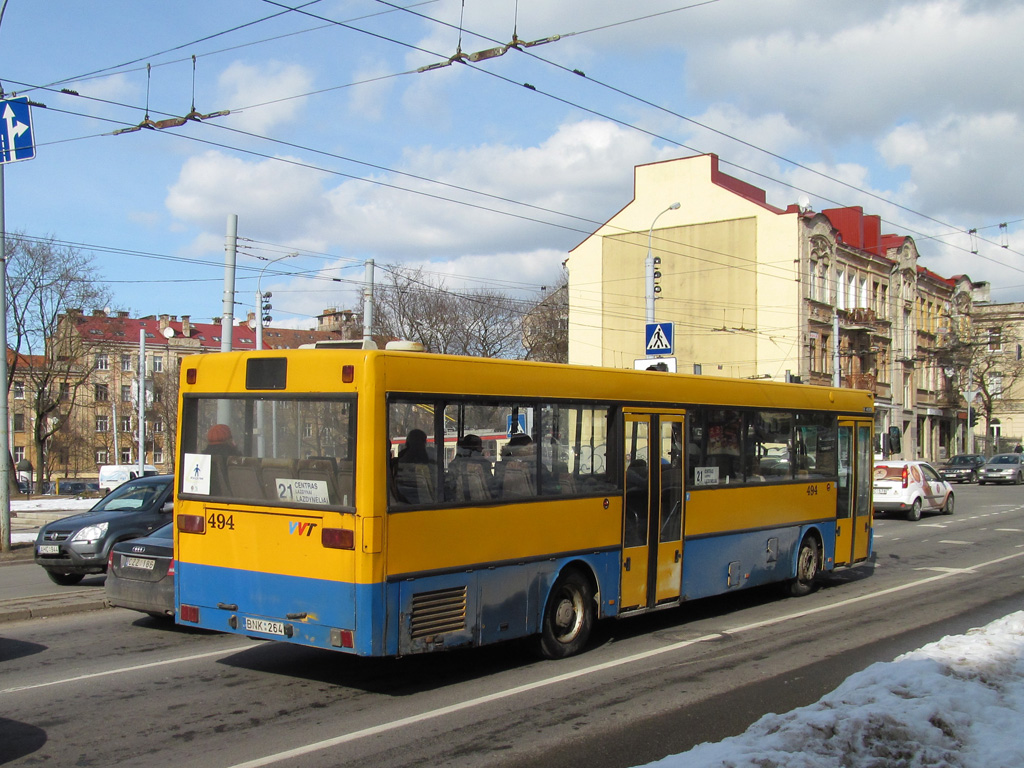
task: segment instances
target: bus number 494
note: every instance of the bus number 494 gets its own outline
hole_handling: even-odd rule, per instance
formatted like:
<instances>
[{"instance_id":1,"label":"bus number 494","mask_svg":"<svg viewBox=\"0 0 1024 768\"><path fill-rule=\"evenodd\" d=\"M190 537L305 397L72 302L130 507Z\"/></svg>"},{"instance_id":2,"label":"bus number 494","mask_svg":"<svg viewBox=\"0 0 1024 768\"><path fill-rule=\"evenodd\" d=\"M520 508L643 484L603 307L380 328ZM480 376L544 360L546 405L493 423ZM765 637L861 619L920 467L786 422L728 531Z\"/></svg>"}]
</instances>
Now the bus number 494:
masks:
<instances>
[{"instance_id":1,"label":"bus number 494","mask_svg":"<svg viewBox=\"0 0 1024 768\"><path fill-rule=\"evenodd\" d=\"M235 526L232 515L225 515L222 513L212 513L208 516L207 522L210 528L224 530L222 529L234 530Z\"/></svg>"}]
</instances>

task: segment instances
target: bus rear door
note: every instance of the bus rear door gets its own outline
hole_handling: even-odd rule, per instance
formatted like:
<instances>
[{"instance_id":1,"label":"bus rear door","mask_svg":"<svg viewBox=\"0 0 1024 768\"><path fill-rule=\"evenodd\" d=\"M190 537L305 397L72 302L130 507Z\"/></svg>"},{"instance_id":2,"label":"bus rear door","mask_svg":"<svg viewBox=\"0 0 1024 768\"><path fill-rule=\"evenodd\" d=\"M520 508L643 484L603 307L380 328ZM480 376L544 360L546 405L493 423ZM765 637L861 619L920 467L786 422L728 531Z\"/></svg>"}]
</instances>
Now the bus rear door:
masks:
<instances>
[{"instance_id":1,"label":"bus rear door","mask_svg":"<svg viewBox=\"0 0 1024 768\"><path fill-rule=\"evenodd\" d=\"M683 462L685 454L683 441L685 411L644 411L628 410L625 414L624 481L622 574L620 592L620 612L625 613L678 604L681 592L683 545L683 526L685 510Z\"/></svg>"},{"instance_id":2,"label":"bus rear door","mask_svg":"<svg viewBox=\"0 0 1024 768\"><path fill-rule=\"evenodd\" d=\"M839 484L837 498L835 565L846 565L865 560L870 555L872 510L871 492L872 482L872 457L871 420L841 419L839 423Z\"/></svg>"}]
</instances>

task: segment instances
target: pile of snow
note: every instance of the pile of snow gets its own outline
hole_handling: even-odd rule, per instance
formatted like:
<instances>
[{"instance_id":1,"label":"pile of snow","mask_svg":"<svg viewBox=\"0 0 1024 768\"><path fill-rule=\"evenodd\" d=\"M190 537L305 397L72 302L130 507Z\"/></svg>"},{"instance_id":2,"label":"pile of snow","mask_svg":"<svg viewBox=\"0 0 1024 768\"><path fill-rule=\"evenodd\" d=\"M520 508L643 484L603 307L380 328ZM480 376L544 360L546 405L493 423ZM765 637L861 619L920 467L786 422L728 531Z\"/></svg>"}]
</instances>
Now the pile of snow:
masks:
<instances>
[{"instance_id":1,"label":"pile of snow","mask_svg":"<svg viewBox=\"0 0 1024 768\"><path fill-rule=\"evenodd\" d=\"M11 499L12 528L16 527L19 522L17 513L44 512L50 512L64 516L68 516L88 510L98 502L97 498L80 499L66 496L40 496L29 499ZM11 543L25 543L35 541L37 530L26 530L16 529L11 532Z\"/></svg>"},{"instance_id":2,"label":"pile of snow","mask_svg":"<svg viewBox=\"0 0 1024 768\"><path fill-rule=\"evenodd\" d=\"M814 704L782 715L767 714L741 735L716 743L703 743L689 751L649 764L661 768L874 768L929 766L937 768L1019 768L1024 765L1024 612L1018 612L960 636L950 636L886 663L877 663L856 674Z\"/></svg>"}]
</instances>

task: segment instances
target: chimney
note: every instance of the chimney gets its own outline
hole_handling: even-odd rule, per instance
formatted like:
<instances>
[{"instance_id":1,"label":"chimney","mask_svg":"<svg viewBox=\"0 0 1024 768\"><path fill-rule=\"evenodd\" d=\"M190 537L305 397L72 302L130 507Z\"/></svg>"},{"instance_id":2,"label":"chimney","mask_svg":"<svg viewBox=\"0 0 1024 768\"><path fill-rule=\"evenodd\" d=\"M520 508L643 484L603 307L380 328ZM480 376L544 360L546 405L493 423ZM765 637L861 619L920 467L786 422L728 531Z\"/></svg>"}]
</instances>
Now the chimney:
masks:
<instances>
[{"instance_id":1,"label":"chimney","mask_svg":"<svg viewBox=\"0 0 1024 768\"><path fill-rule=\"evenodd\" d=\"M186 338L190 338L191 334L191 330L190 315L183 315L181 320L182 324L182 335Z\"/></svg>"}]
</instances>

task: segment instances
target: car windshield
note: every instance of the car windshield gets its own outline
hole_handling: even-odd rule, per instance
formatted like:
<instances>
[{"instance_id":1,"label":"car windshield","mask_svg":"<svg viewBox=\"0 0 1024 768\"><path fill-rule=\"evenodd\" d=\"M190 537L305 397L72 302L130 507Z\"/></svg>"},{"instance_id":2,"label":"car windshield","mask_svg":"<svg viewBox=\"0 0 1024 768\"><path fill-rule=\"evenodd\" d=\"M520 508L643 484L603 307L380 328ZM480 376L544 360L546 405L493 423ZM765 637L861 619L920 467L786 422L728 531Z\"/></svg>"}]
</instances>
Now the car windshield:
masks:
<instances>
[{"instance_id":1,"label":"car windshield","mask_svg":"<svg viewBox=\"0 0 1024 768\"><path fill-rule=\"evenodd\" d=\"M990 464L1015 464L1019 463L1019 456L1016 454L1003 454L992 457L989 461Z\"/></svg>"},{"instance_id":2,"label":"car windshield","mask_svg":"<svg viewBox=\"0 0 1024 768\"><path fill-rule=\"evenodd\" d=\"M975 463L974 457L967 455L959 455L953 457L950 462L950 465L957 466L967 466Z\"/></svg>"},{"instance_id":3,"label":"car windshield","mask_svg":"<svg viewBox=\"0 0 1024 768\"><path fill-rule=\"evenodd\" d=\"M110 512L123 511L133 511L145 508L152 505L157 497L169 486L171 480L168 478L158 482L127 483L117 488L95 506L91 511L95 512L106 511Z\"/></svg>"}]
</instances>

